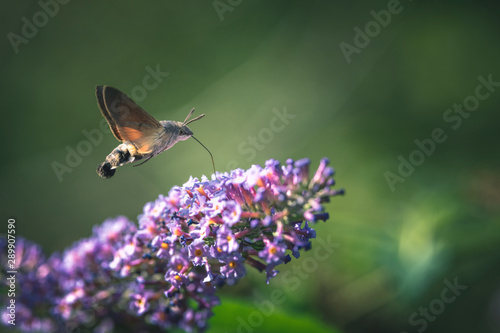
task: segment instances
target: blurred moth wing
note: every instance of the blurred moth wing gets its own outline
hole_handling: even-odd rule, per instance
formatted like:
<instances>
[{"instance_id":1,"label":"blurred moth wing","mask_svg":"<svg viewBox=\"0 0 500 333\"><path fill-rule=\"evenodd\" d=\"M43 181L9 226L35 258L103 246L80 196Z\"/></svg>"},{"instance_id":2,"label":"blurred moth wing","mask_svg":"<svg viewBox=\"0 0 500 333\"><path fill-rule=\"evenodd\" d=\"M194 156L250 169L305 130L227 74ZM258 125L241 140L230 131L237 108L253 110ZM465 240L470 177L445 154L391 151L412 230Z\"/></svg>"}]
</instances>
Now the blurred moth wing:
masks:
<instances>
[{"instance_id":1,"label":"blurred moth wing","mask_svg":"<svg viewBox=\"0 0 500 333\"><path fill-rule=\"evenodd\" d=\"M137 153L143 156L148 155L154 152L155 143L159 140L169 138L163 138L164 135L169 135L164 131L164 127L155 119L134 102L126 95L117 89L107 86L96 86L96 94L100 111L107 121L116 139L122 142L130 141L137 149Z\"/></svg>"}]
</instances>

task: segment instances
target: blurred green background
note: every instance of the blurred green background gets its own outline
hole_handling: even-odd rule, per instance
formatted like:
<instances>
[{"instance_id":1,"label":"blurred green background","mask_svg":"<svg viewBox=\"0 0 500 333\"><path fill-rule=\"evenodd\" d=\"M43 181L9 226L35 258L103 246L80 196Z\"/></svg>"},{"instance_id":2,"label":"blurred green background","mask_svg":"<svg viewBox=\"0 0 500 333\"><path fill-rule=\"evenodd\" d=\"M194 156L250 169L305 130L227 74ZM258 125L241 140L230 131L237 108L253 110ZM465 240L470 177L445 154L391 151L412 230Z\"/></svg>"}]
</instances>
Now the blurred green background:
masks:
<instances>
[{"instance_id":1,"label":"blurred green background","mask_svg":"<svg viewBox=\"0 0 500 333\"><path fill-rule=\"evenodd\" d=\"M326 332L500 332L500 158L497 147L500 140L500 87L480 88L483 100L475 99L478 76L500 82L500 24L497 2L491 1L359 1L354 2L221 0L217 1L165 1L133 2L73 1L46 9L54 13L44 16L41 4L35 1L2 2L0 82L0 99L4 104L2 115L1 206L5 231L8 217L15 217L19 234L42 245L46 253L61 250L80 238L89 236L92 226L117 215L125 215L134 221L145 203L194 176L211 173L209 154L194 140L182 142L139 168L121 167L110 181L99 178L94 169L118 143L110 133L100 131L102 118L93 92L96 85L108 84L125 92L156 118L182 121L191 107L208 116L190 125L196 137L212 150L218 171L264 163L266 159L310 158L315 169L321 157L328 157L336 170L337 186L346 188L347 196L336 198L327 207L332 219L317 225L318 239L335 244L335 250L320 261L312 250L281 269L281 273L266 286L264 274L251 273L237 285L221 290L222 305L217 308L209 332L272 332L280 330ZM428 155L418 154L415 140L430 139L435 128L441 128L447 138ZM400 155L408 161L412 153L414 171L397 180ZM264 308L274 289L283 294L285 302ZM271 131L276 113L290 115L278 130ZM458 113L447 110L465 102L477 111ZM146 90L154 81L146 75L157 69L162 72L154 89ZM66 161L68 149L85 153L80 160ZM101 133L103 138L90 144L84 132ZM55 164L65 166L63 174L54 172ZM25 23L38 23L36 35ZM452 293L448 284L464 286ZM391 172L392 188L385 177Z\"/></svg>"}]
</instances>

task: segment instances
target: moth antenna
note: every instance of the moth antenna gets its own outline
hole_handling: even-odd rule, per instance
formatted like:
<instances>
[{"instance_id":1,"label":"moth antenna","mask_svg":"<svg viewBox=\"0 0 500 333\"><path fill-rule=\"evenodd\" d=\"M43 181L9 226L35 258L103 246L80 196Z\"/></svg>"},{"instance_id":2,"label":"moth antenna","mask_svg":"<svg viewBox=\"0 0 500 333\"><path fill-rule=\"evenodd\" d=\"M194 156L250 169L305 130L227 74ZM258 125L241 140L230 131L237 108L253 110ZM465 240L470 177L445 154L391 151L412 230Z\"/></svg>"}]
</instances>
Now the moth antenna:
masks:
<instances>
[{"instance_id":1,"label":"moth antenna","mask_svg":"<svg viewBox=\"0 0 500 333\"><path fill-rule=\"evenodd\" d=\"M195 108L192 108L185 119L184 123L183 121L183 126L186 125L188 120L192 114L195 110Z\"/></svg>"},{"instance_id":2,"label":"moth antenna","mask_svg":"<svg viewBox=\"0 0 500 333\"><path fill-rule=\"evenodd\" d=\"M214 176L216 172L215 170L215 166L213 156L212 154L207 147L206 147L197 139L193 136L190 136L194 139L207 150L211 157L212 162L213 166L214 174ZM193 121L199 118L198 116L197 118L193 119Z\"/></svg>"},{"instance_id":3,"label":"moth antenna","mask_svg":"<svg viewBox=\"0 0 500 333\"><path fill-rule=\"evenodd\" d=\"M205 114L202 114L198 116L197 117L192 119L187 122L186 122L182 125L185 126L192 122L193 122L205 116Z\"/></svg>"},{"instance_id":4,"label":"moth antenna","mask_svg":"<svg viewBox=\"0 0 500 333\"><path fill-rule=\"evenodd\" d=\"M193 122L205 116L205 114L201 114L201 115L188 121L192 114L195 110L195 108L192 108L190 112L188 114L184 122L183 122L182 126L185 126L192 122Z\"/></svg>"}]
</instances>

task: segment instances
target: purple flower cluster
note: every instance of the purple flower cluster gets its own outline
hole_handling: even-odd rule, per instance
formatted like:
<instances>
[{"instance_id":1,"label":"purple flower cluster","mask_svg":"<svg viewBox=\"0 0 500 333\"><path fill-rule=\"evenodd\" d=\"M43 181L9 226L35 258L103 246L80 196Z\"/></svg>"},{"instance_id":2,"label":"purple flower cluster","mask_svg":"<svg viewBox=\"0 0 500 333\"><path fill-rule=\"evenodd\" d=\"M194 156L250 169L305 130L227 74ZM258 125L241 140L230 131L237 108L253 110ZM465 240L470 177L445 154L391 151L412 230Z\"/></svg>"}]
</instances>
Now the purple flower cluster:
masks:
<instances>
[{"instance_id":1,"label":"purple flower cluster","mask_svg":"<svg viewBox=\"0 0 500 333\"><path fill-rule=\"evenodd\" d=\"M219 299L215 294L216 287L226 284L233 284L246 274L247 266L266 272L267 282L279 272L274 267L292 260L287 250L297 259L301 250L311 248L310 239L316 236L311 223L329 218L322 205L332 196L343 194L343 190L334 190L333 170L323 158L313 178L309 177L309 159L297 161L289 160L283 166L276 160L268 160L263 168L254 164L249 170L236 169L228 173L217 173L211 180L192 178L181 187L173 187L167 196L161 196L154 202L147 203L138 218L139 226L122 217L106 221L94 229L91 237L77 242L64 252L47 258L42 255L39 247L24 240L18 240L16 261L20 288L16 301L16 327L26 331L42 331L47 332L70 331L78 327L92 328L95 332L119 330L155 332L177 327L187 331L203 331L215 305L219 304ZM2 322L7 325L9 312L3 311Z\"/></svg>"}]
</instances>

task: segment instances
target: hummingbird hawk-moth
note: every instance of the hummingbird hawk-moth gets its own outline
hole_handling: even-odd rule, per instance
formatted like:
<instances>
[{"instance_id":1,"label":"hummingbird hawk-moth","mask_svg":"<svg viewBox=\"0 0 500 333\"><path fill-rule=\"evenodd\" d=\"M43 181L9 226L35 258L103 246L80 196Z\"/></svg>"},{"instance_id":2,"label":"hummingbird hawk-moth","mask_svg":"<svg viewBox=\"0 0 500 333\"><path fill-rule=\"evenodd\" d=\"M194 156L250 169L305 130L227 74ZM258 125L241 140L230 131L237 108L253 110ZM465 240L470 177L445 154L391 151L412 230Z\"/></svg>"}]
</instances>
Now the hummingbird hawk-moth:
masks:
<instances>
[{"instance_id":1,"label":"hummingbird hawk-moth","mask_svg":"<svg viewBox=\"0 0 500 333\"><path fill-rule=\"evenodd\" d=\"M215 167L212 154L203 144L194 137L192 131L186 126L206 115L202 114L190 120L189 119L193 112L194 108L189 112L184 122L172 121L158 121L140 107L126 95L117 89L107 86L96 86L96 95L99 108L116 139L122 142L106 157L105 161L98 166L97 173L104 178L111 178L114 174L117 167L140 160L146 160L133 166L142 165L153 157L170 148L179 141L184 141L191 137L200 143L210 153L215 174Z\"/></svg>"}]
</instances>

